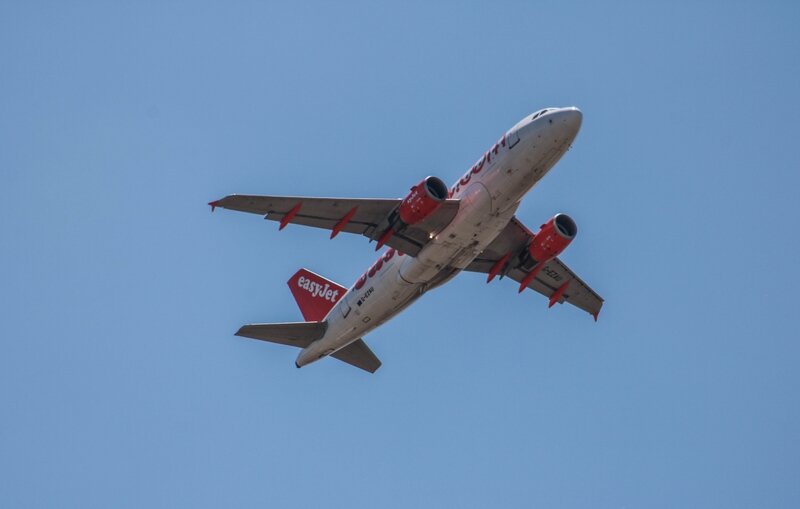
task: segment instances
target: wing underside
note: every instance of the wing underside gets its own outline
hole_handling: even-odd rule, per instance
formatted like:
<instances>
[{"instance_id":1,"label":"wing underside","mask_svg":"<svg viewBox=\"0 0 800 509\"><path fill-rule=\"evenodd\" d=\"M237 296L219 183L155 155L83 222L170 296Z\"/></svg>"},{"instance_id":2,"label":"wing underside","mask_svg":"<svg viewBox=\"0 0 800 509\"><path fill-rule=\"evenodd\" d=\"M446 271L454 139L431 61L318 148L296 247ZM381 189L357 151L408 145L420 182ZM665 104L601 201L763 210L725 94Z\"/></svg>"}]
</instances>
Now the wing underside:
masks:
<instances>
[{"instance_id":1,"label":"wing underside","mask_svg":"<svg viewBox=\"0 0 800 509\"><path fill-rule=\"evenodd\" d=\"M373 199L329 198L286 196L230 195L211 203L212 209L216 207L262 215L265 219L279 222L282 228L288 224L303 225L332 231L332 237L341 232L363 235L373 240L390 226L390 217L402 201L398 199ZM459 201L448 199L430 216L420 222L394 234L385 244L412 256L416 256L433 235L449 224L458 211Z\"/></svg>"},{"instance_id":2,"label":"wing underside","mask_svg":"<svg viewBox=\"0 0 800 509\"><path fill-rule=\"evenodd\" d=\"M567 302L587 312L597 318L604 300L558 258L554 258L546 264L530 282L527 287L559 303ZM490 273L505 256L510 255L505 271L500 274L522 283L532 268L521 263L520 253L524 251L532 235L530 231L514 217L504 230L465 270L475 272Z\"/></svg>"}]
</instances>

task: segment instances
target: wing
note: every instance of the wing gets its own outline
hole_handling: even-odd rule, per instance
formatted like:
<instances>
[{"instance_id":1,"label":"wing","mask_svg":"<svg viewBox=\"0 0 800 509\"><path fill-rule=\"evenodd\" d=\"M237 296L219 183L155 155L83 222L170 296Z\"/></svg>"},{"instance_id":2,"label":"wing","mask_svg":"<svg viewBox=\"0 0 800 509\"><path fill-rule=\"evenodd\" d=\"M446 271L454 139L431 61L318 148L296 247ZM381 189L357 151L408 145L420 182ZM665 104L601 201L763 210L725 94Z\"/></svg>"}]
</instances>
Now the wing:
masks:
<instances>
[{"instance_id":1,"label":"wing","mask_svg":"<svg viewBox=\"0 0 800 509\"><path fill-rule=\"evenodd\" d=\"M595 292L558 258L553 258L527 286L552 300L550 304L567 302L593 315L596 320L604 300ZM490 273L497 263L510 253L505 275L520 283L524 280L532 267L528 267L521 263L520 255L525 249L532 233L514 217L498 236L465 270L476 272Z\"/></svg>"},{"instance_id":2,"label":"wing","mask_svg":"<svg viewBox=\"0 0 800 509\"><path fill-rule=\"evenodd\" d=\"M281 222L281 229L289 223L331 230L331 239L340 232L344 232L364 235L372 240L386 230L389 226L392 215L400 204L401 199L366 199L275 196L238 195L234 194L210 203L212 210L217 207L262 215L266 219ZM412 256L416 256L433 235L448 225L458 211L459 200L448 199L432 214L421 222L393 235L385 244Z\"/></svg>"}]
</instances>

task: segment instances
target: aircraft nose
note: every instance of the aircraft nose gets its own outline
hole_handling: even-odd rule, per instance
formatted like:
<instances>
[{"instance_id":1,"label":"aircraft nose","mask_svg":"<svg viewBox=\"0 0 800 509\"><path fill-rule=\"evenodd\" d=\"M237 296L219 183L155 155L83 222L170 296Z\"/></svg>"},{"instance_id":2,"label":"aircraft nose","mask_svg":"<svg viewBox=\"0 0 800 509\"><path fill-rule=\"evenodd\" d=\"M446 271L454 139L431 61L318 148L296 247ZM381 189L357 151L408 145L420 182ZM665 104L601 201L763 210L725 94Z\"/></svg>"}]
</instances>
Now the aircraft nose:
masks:
<instances>
[{"instance_id":1,"label":"aircraft nose","mask_svg":"<svg viewBox=\"0 0 800 509\"><path fill-rule=\"evenodd\" d=\"M555 123L567 130L574 136L580 129L582 122L582 112L576 107L569 107L567 108L563 108L554 113L553 123Z\"/></svg>"}]
</instances>

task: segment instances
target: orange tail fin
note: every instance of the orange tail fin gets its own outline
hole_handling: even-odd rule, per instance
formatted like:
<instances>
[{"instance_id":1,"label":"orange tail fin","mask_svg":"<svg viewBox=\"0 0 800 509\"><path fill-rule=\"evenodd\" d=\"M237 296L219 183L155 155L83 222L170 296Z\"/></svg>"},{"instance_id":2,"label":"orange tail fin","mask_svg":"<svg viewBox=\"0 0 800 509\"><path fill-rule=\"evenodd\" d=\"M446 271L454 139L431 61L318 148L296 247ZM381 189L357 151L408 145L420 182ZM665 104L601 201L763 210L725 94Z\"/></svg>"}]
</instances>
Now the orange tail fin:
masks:
<instances>
[{"instance_id":1,"label":"orange tail fin","mask_svg":"<svg viewBox=\"0 0 800 509\"><path fill-rule=\"evenodd\" d=\"M347 289L334 282L327 279L306 269L302 268L289 279L287 283L306 321L321 321L341 298L345 295Z\"/></svg>"}]
</instances>

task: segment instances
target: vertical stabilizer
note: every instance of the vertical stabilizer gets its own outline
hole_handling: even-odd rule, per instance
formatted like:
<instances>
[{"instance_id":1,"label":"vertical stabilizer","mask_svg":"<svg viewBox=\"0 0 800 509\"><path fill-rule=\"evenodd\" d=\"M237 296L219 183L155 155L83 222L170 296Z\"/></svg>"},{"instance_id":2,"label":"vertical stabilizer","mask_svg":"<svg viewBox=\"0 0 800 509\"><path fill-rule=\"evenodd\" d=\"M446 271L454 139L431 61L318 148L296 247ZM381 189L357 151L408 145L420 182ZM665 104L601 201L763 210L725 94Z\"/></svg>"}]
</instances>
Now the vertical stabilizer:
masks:
<instances>
[{"instance_id":1,"label":"vertical stabilizer","mask_svg":"<svg viewBox=\"0 0 800 509\"><path fill-rule=\"evenodd\" d=\"M328 313L347 291L347 289L334 282L327 279L306 269L302 268L289 279L287 283L306 321L322 321Z\"/></svg>"}]
</instances>

